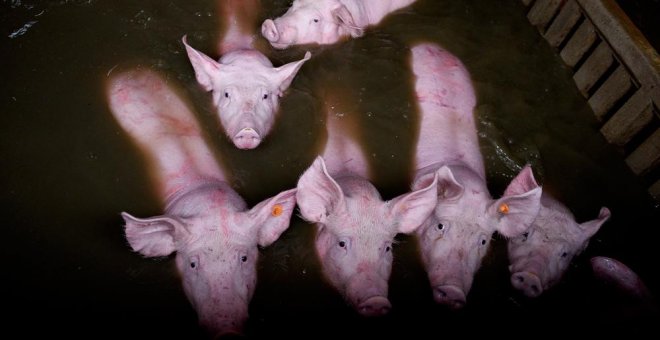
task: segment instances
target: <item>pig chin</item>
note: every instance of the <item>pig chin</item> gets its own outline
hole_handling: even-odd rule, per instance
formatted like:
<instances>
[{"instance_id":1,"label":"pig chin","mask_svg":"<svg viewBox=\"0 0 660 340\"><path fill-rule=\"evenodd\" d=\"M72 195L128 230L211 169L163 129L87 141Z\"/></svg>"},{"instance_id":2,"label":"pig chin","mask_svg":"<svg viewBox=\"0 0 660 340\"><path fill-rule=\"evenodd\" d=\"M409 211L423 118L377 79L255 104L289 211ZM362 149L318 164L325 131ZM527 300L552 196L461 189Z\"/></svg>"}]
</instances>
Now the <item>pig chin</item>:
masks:
<instances>
[{"instance_id":1,"label":"pig chin","mask_svg":"<svg viewBox=\"0 0 660 340\"><path fill-rule=\"evenodd\" d=\"M199 323L200 325L211 338L222 338L230 336L242 336L244 327L248 317L247 312L239 311L225 311L223 312L219 312L206 316L200 318Z\"/></svg>"}]
</instances>

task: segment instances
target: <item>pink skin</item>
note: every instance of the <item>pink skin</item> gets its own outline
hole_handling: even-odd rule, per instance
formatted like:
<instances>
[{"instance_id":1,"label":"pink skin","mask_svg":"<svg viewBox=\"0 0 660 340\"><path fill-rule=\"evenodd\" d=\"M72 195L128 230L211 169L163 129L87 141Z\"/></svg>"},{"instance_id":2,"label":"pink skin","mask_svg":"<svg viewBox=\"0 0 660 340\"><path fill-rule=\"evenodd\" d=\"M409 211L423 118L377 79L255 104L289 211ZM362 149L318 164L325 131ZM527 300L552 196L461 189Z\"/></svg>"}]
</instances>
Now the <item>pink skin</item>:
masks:
<instances>
[{"instance_id":1,"label":"pink skin","mask_svg":"<svg viewBox=\"0 0 660 340\"><path fill-rule=\"evenodd\" d=\"M253 28L257 25L257 18L259 17L260 9L259 0L216 0L216 5L219 16L219 35L221 39L218 45L218 52L221 55L240 49L252 49L256 34Z\"/></svg>"},{"instance_id":2,"label":"pink skin","mask_svg":"<svg viewBox=\"0 0 660 340\"><path fill-rule=\"evenodd\" d=\"M213 103L217 110L220 122L226 134L238 149L255 149L272 128L279 105L279 99L290 85L296 74L305 62L311 58L311 54L307 52L302 60L294 62L275 68L265 55L255 49L249 48L235 50L225 54L217 62L209 57L188 45L185 35L182 40L186 48L187 54L194 69L197 80L204 90L212 92Z\"/></svg>"},{"instance_id":3,"label":"pink skin","mask_svg":"<svg viewBox=\"0 0 660 340\"><path fill-rule=\"evenodd\" d=\"M269 19L265 20L261 28L262 34L275 48L284 49L293 45L308 44L332 44L347 36L355 38L362 36L366 27L377 24L388 14L412 3L416 0L294 0L292 5L286 13L280 17L273 20Z\"/></svg>"},{"instance_id":4,"label":"pink skin","mask_svg":"<svg viewBox=\"0 0 660 340\"><path fill-rule=\"evenodd\" d=\"M319 156L300 178L298 184L297 201L303 218L317 225L316 249L325 275L330 282L362 316L377 316L385 314L392 308L388 298L388 281L391 273L392 259L392 244L397 233L412 233L432 211L436 200L436 180L431 181L426 187L384 202L377 190L366 178L366 161L358 146L344 134L347 129L340 128L340 119L329 114L328 129L328 140L323 157Z\"/></svg>"},{"instance_id":5,"label":"pink skin","mask_svg":"<svg viewBox=\"0 0 660 340\"><path fill-rule=\"evenodd\" d=\"M165 205L164 215L141 219L123 212L126 237L133 250L147 257L161 257L176 252L176 265L181 275L184 291L198 314L200 324L213 336L231 333L240 333L248 315L248 305L256 285L257 246L267 246L276 240L282 232L288 228L290 216L295 206L295 189L283 192L248 209L244 201L226 182L226 177L214 158L203 137L202 131L189 107L164 79L150 71L132 71L113 76L108 85L107 94L111 112L119 124L143 153L150 165L150 174L154 181L158 196Z\"/></svg>"},{"instance_id":6,"label":"pink skin","mask_svg":"<svg viewBox=\"0 0 660 340\"><path fill-rule=\"evenodd\" d=\"M651 293L638 275L631 269L620 261L612 258L601 256L591 257L590 261L594 275L604 282L613 286L633 297L641 299L648 299L652 298Z\"/></svg>"},{"instance_id":7,"label":"pink skin","mask_svg":"<svg viewBox=\"0 0 660 340\"><path fill-rule=\"evenodd\" d=\"M416 232L420 246L422 260L426 268L436 301L455 309L464 307L474 276L488 249L493 232L498 232L509 238L521 234L530 226L540 207L541 189L535 181L531 168L527 166L510 182L508 192L498 199L493 199L488 191L482 157L480 152L473 112L476 101L469 74L462 63L450 53L433 44L421 44L412 48L412 66L416 79L415 87L421 116L420 132L416 152L416 174L412 189L428 185L433 177L437 178L437 204L434 211Z\"/></svg>"},{"instance_id":8,"label":"pink skin","mask_svg":"<svg viewBox=\"0 0 660 340\"><path fill-rule=\"evenodd\" d=\"M512 285L528 297L536 297L553 286L560 280L573 258L586 248L590 239L610 217L610 212L606 207L602 207L597 219L578 224L569 209L546 193L543 193L541 201L541 208L537 217L527 232L508 241L508 251L510 263L509 269L512 274L511 279Z\"/></svg>"}]
</instances>

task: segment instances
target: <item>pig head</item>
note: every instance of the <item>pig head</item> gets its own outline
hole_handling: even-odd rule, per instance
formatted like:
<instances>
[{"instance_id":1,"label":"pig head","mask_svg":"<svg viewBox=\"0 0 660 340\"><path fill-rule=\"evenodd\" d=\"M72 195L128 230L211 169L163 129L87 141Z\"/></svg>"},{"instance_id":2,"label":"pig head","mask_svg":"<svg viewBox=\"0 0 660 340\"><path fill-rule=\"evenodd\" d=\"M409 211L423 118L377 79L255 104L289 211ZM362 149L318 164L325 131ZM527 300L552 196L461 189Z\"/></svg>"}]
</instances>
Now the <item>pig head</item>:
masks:
<instances>
[{"instance_id":1,"label":"pig head","mask_svg":"<svg viewBox=\"0 0 660 340\"><path fill-rule=\"evenodd\" d=\"M507 244L510 263L511 282L514 287L528 297L536 297L556 284L562 277L574 257L582 252L587 246L590 239L610 217L610 212L608 208L602 207L597 218L580 224L576 222L574 216L567 207L545 192L542 197L540 211L529 230L519 236L510 239Z\"/></svg>"},{"instance_id":2,"label":"pig head","mask_svg":"<svg viewBox=\"0 0 660 340\"><path fill-rule=\"evenodd\" d=\"M217 110L217 114L225 133L238 149L255 149L272 128L279 105L279 99L290 85L297 73L305 62L311 58L311 54L307 52L303 59L275 68L265 55L255 49L241 49L227 53L216 61L191 47L184 36L182 40L195 73L198 82L204 90L212 92L212 101Z\"/></svg>"},{"instance_id":3,"label":"pig head","mask_svg":"<svg viewBox=\"0 0 660 340\"><path fill-rule=\"evenodd\" d=\"M362 36L366 27L379 22L389 13L412 3L415 0L294 0L291 6L285 14L273 20L267 18L262 25L262 34L275 48L282 49L295 45L316 43L317 44L332 44L349 35L354 38Z\"/></svg>"},{"instance_id":4,"label":"pig head","mask_svg":"<svg viewBox=\"0 0 660 340\"><path fill-rule=\"evenodd\" d=\"M422 260L428 275L436 302L446 305L454 309L461 308L466 302L466 296L471 288L474 276L487 252L493 232L498 232L507 237L511 237L521 234L529 227L539 210L541 191L534 178L530 167L525 167L512 181L508 186L523 188L520 193L503 195L500 199L492 199L484 179L465 166L445 166L434 172L437 180L437 204L434 211L416 232L419 242ZM413 188L426 187L431 180L433 172L423 172L415 180Z\"/></svg>"},{"instance_id":5,"label":"pig head","mask_svg":"<svg viewBox=\"0 0 660 340\"><path fill-rule=\"evenodd\" d=\"M300 178L298 184L297 201L303 218L317 225L317 233L315 245L325 275L329 281L360 314L366 316L376 316L386 314L392 308L388 298L388 281L391 273L393 240L397 233L411 233L423 222L432 211L436 201L436 183L435 178L420 189L384 202L375 187L362 177L349 175L333 178L328 172L323 158L319 156Z\"/></svg>"}]
</instances>

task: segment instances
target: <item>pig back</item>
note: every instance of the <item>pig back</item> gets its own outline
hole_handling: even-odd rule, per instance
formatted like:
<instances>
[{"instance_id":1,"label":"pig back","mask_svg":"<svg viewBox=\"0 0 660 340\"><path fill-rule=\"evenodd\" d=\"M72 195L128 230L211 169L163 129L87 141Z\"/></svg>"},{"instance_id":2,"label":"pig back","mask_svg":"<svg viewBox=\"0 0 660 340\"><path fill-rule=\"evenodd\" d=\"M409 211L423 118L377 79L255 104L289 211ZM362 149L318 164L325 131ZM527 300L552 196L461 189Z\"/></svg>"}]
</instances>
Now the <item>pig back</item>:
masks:
<instances>
[{"instance_id":1,"label":"pig back","mask_svg":"<svg viewBox=\"0 0 660 340\"><path fill-rule=\"evenodd\" d=\"M477 133L473 113L476 103L476 99L469 73L461 61L451 53L434 44L419 44L412 48L412 70L415 77L415 92L418 104L420 124L419 134L416 151L416 169L420 169L435 163L464 165L483 176L484 172L483 162L479 147Z\"/></svg>"}]
</instances>

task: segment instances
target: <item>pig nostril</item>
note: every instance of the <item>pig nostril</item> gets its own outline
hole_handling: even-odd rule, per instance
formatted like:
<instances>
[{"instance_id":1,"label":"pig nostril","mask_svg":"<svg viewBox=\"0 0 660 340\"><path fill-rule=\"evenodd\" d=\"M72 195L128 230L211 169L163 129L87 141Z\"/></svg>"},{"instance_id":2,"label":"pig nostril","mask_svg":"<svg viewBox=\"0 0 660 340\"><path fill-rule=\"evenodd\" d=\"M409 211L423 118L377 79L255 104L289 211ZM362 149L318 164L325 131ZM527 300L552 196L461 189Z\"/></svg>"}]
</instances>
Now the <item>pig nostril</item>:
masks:
<instances>
[{"instance_id":1,"label":"pig nostril","mask_svg":"<svg viewBox=\"0 0 660 340\"><path fill-rule=\"evenodd\" d=\"M520 283L523 283L525 280L523 276L521 275L517 275L516 278Z\"/></svg>"}]
</instances>

